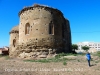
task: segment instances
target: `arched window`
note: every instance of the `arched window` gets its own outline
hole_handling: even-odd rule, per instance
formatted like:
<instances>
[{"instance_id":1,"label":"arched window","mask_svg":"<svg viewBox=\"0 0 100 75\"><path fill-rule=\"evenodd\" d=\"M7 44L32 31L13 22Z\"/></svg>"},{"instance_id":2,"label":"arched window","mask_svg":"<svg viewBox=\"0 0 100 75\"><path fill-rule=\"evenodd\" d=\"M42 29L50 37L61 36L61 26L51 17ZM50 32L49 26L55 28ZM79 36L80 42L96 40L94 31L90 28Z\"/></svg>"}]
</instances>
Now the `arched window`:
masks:
<instances>
[{"instance_id":1,"label":"arched window","mask_svg":"<svg viewBox=\"0 0 100 75\"><path fill-rule=\"evenodd\" d=\"M54 24L51 23L49 26L49 34L54 34Z\"/></svg>"},{"instance_id":2,"label":"arched window","mask_svg":"<svg viewBox=\"0 0 100 75\"><path fill-rule=\"evenodd\" d=\"M26 23L25 28L25 34L29 34L30 32L30 24L28 23Z\"/></svg>"},{"instance_id":3,"label":"arched window","mask_svg":"<svg viewBox=\"0 0 100 75\"><path fill-rule=\"evenodd\" d=\"M15 48L16 43L16 39L13 39L13 45Z\"/></svg>"}]
</instances>

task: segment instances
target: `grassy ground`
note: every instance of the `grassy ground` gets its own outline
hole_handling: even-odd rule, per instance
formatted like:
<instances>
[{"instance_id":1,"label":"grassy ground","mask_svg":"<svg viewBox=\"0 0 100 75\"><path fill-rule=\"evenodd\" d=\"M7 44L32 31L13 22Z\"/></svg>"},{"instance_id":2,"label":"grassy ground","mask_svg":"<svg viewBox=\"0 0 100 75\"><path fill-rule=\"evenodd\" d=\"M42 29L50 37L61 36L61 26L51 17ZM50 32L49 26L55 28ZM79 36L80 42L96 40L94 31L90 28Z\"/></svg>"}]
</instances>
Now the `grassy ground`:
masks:
<instances>
[{"instance_id":1,"label":"grassy ground","mask_svg":"<svg viewBox=\"0 0 100 75\"><path fill-rule=\"evenodd\" d=\"M48 59L34 60L23 60L15 59L11 59L7 56L0 56L0 75L99 75L100 73L100 61L99 52L97 53L91 54L92 59L91 62L91 67L88 67L87 61L85 57L85 54L66 54L62 53L53 58Z\"/></svg>"}]
</instances>

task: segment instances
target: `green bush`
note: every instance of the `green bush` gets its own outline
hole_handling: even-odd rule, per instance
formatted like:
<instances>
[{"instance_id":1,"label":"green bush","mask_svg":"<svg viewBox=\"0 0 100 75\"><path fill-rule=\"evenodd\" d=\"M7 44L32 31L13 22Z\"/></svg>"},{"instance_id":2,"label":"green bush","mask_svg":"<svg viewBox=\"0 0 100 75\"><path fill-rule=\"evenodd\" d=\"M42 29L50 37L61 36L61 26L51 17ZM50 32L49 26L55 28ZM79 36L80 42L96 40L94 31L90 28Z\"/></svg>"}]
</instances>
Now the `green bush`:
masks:
<instances>
[{"instance_id":1,"label":"green bush","mask_svg":"<svg viewBox=\"0 0 100 75\"><path fill-rule=\"evenodd\" d=\"M63 65L67 65L66 60L65 62L64 60Z\"/></svg>"},{"instance_id":2,"label":"green bush","mask_svg":"<svg viewBox=\"0 0 100 75\"><path fill-rule=\"evenodd\" d=\"M80 62L79 58L77 61Z\"/></svg>"}]
</instances>

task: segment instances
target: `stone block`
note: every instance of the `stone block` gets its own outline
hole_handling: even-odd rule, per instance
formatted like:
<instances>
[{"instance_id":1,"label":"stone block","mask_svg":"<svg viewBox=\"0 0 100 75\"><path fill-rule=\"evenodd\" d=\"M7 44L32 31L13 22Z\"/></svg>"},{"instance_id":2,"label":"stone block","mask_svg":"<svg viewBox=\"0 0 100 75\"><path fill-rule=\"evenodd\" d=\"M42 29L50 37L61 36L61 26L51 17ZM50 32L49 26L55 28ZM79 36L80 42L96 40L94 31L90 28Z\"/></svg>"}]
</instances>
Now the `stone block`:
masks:
<instances>
[{"instance_id":1,"label":"stone block","mask_svg":"<svg viewBox=\"0 0 100 75\"><path fill-rule=\"evenodd\" d=\"M46 58L48 56L46 55L40 55L37 57L42 58Z\"/></svg>"}]
</instances>

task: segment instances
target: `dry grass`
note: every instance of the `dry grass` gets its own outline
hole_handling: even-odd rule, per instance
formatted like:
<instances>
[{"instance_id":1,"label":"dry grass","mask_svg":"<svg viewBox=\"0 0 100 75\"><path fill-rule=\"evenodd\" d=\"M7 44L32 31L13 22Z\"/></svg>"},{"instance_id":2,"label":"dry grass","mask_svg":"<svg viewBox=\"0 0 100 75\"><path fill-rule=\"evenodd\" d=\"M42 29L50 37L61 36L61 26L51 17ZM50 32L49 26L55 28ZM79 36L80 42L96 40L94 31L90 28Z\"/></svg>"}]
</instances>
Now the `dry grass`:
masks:
<instances>
[{"instance_id":1,"label":"dry grass","mask_svg":"<svg viewBox=\"0 0 100 75\"><path fill-rule=\"evenodd\" d=\"M10 59L7 57L0 57L0 75L99 75L100 73L100 57L93 55L92 56L93 60L91 61L91 65L93 66L89 67L88 66L88 65L84 55L77 55L79 56L66 57L66 56L63 58L67 58L67 59L63 61L63 60L56 62L48 62L50 63L46 62L44 64L44 61L40 62L36 61L38 62L27 62L22 60L16 59ZM53 59L52 59L53 61L55 60ZM8 59L5 59L6 58Z\"/></svg>"}]
</instances>

